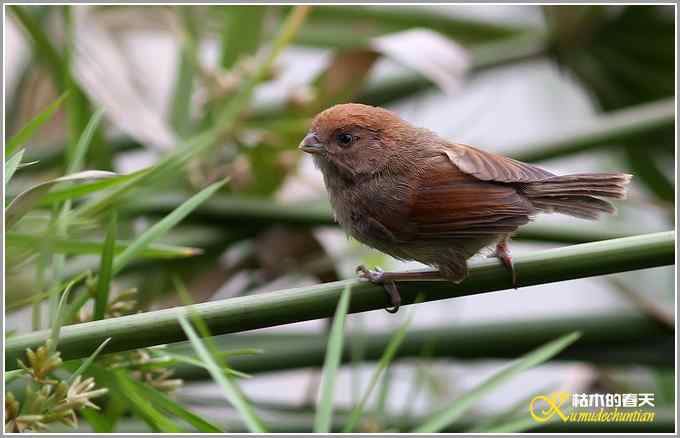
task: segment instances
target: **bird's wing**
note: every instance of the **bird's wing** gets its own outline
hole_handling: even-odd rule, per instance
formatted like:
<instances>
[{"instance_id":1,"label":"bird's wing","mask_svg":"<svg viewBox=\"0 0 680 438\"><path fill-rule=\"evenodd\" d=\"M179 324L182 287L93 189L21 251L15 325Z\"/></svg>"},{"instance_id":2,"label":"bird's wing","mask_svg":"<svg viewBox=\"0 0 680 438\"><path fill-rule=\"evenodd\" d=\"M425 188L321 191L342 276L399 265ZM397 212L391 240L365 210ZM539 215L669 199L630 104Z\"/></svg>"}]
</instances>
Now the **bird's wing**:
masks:
<instances>
[{"instance_id":1,"label":"bird's wing","mask_svg":"<svg viewBox=\"0 0 680 438\"><path fill-rule=\"evenodd\" d=\"M427 171L421 175L418 188L412 192L411 207L407 216L408 225L402 228L409 230L409 240L452 239L510 233L515 231L517 227L526 224L534 210L529 201L517 192L516 188L511 185L481 180L468 174L452 164L445 155L431 157Z\"/></svg>"},{"instance_id":2,"label":"bird's wing","mask_svg":"<svg viewBox=\"0 0 680 438\"><path fill-rule=\"evenodd\" d=\"M468 145L449 143L440 150L461 171L483 181L493 181L505 183L520 183L533 182L551 177L555 175L541 168L506 157L480 150Z\"/></svg>"}]
</instances>

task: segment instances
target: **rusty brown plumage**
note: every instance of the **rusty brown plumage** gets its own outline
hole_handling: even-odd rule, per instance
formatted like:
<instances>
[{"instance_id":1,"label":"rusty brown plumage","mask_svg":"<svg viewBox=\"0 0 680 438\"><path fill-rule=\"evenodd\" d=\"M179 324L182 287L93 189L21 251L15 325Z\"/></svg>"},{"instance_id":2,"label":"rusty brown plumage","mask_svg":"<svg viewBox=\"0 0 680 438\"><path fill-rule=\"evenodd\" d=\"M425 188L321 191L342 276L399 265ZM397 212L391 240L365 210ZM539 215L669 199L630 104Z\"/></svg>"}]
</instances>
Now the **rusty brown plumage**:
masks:
<instances>
[{"instance_id":1,"label":"rusty brown plumage","mask_svg":"<svg viewBox=\"0 0 680 438\"><path fill-rule=\"evenodd\" d=\"M336 105L317 115L299 148L313 155L316 165L321 169L336 218L347 232L363 243L403 260L415 260L436 267L446 279L458 282L465 278L467 271L467 260L486 246L498 244L499 257L507 263L511 263L505 247L508 237L519 227L527 223L538 213L560 213L587 219L597 219L601 213L615 213L613 205L602 198L623 199L631 176L623 173L598 173L558 176L539 167L480 150L471 146L448 142L429 130L413 127L386 109L357 104Z\"/></svg>"}]
</instances>

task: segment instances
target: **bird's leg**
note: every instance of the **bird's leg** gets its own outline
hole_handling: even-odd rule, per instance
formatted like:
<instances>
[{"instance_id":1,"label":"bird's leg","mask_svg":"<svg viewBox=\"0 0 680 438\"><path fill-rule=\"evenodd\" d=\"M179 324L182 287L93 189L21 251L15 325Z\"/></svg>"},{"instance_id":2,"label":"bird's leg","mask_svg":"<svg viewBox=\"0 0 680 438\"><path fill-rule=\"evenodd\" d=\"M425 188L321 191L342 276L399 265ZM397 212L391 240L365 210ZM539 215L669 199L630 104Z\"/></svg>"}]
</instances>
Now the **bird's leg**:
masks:
<instances>
[{"instance_id":1,"label":"bird's leg","mask_svg":"<svg viewBox=\"0 0 680 438\"><path fill-rule=\"evenodd\" d=\"M510 271L512 278L512 284L513 288L517 289L517 277L516 272L514 268L514 264L511 256L508 244L508 237L504 237L498 242L495 250L490 257L495 257L499 259L506 268Z\"/></svg>"},{"instance_id":2,"label":"bird's leg","mask_svg":"<svg viewBox=\"0 0 680 438\"><path fill-rule=\"evenodd\" d=\"M405 272L385 272L381 269L369 270L365 266L361 265L357 267L356 271L360 277L368 280L373 283L383 285L393 307L384 309L390 313L396 313L401 303L401 297L397 287L395 281L406 280L435 279L441 279L442 277L439 271Z\"/></svg>"}]
</instances>

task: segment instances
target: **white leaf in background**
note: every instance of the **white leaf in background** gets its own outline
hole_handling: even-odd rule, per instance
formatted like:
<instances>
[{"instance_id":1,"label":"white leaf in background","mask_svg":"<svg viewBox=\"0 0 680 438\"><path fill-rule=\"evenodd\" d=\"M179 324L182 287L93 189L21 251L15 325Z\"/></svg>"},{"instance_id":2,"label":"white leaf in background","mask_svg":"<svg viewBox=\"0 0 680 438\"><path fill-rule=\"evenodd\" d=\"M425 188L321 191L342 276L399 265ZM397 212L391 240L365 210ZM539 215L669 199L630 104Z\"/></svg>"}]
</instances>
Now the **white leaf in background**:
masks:
<instances>
[{"instance_id":1,"label":"white leaf in background","mask_svg":"<svg viewBox=\"0 0 680 438\"><path fill-rule=\"evenodd\" d=\"M420 73L434 83L447 94L452 94L458 90L470 65L470 57L464 48L452 40L436 32L426 29L412 29L375 38L369 43L372 49L393 60Z\"/></svg>"},{"instance_id":2,"label":"white leaf in background","mask_svg":"<svg viewBox=\"0 0 680 438\"><path fill-rule=\"evenodd\" d=\"M86 94L98 105L106 109L107 115L122 131L141 143L156 149L165 150L172 148L176 143L176 138L170 126L162 117L163 112L162 108L156 108L144 97L144 86L135 75L126 57L118 45L113 31L106 20L91 7L74 8L74 74Z\"/></svg>"}]
</instances>

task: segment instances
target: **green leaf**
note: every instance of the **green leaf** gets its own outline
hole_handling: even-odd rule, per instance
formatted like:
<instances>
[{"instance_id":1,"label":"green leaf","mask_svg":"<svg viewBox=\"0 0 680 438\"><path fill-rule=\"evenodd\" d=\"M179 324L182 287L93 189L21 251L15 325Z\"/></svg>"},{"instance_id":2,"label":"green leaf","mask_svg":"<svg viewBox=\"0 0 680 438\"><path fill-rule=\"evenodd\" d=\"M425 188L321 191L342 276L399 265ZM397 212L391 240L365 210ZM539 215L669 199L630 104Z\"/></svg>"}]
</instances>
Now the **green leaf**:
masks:
<instances>
[{"instance_id":1,"label":"green leaf","mask_svg":"<svg viewBox=\"0 0 680 438\"><path fill-rule=\"evenodd\" d=\"M166 395L147 384L131 379L128 381L136 387L137 391L143 394L150 404L159 409L167 412L185 421L195 427L199 432L212 433L220 433L224 432L221 428L200 416L189 410L170 398Z\"/></svg>"},{"instance_id":2,"label":"green leaf","mask_svg":"<svg viewBox=\"0 0 680 438\"><path fill-rule=\"evenodd\" d=\"M351 293L351 288L349 284L343 291L340 297L329 337L324 364L321 385L321 395L315 416L314 429L314 433L330 433L333 409L333 397L337 371L339 367L343 349L344 331L344 326L346 315L348 310Z\"/></svg>"},{"instance_id":3,"label":"green leaf","mask_svg":"<svg viewBox=\"0 0 680 438\"><path fill-rule=\"evenodd\" d=\"M36 132L41 126L51 119L56 111L69 94L70 92L66 91L45 109L30 121L16 134L12 138L8 140L5 146L5 156L11 155L17 147L25 144Z\"/></svg>"},{"instance_id":4,"label":"green leaf","mask_svg":"<svg viewBox=\"0 0 680 438\"><path fill-rule=\"evenodd\" d=\"M202 368L209 369L204 363L197 359L193 357L181 354L175 353L165 353L165 356L172 361L175 362L183 363ZM248 374L226 367L221 368L225 374L241 378L251 378L252 376Z\"/></svg>"},{"instance_id":5,"label":"green leaf","mask_svg":"<svg viewBox=\"0 0 680 438\"><path fill-rule=\"evenodd\" d=\"M60 332L64 319L63 311L69 294L71 289L79 280L77 277L68 284L60 298L52 323L49 339L49 348L50 352L56 351L58 345Z\"/></svg>"},{"instance_id":6,"label":"green leaf","mask_svg":"<svg viewBox=\"0 0 680 438\"><path fill-rule=\"evenodd\" d=\"M580 332L573 332L546 344L526 354L509 365L457 399L450 403L445 408L431 416L421 425L415 429L413 433L436 433L441 431L459 418L475 403L499 386L524 371L548 360L576 341L580 336Z\"/></svg>"},{"instance_id":7,"label":"green leaf","mask_svg":"<svg viewBox=\"0 0 680 438\"><path fill-rule=\"evenodd\" d=\"M46 194L40 201L40 206L48 206L51 204L68 200L72 200L100 191L117 186L135 179L139 178L149 171L149 169L144 169L125 175L120 175L101 180L97 180L92 182L79 184L70 187L58 188Z\"/></svg>"},{"instance_id":8,"label":"green leaf","mask_svg":"<svg viewBox=\"0 0 680 438\"><path fill-rule=\"evenodd\" d=\"M10 157L5 164L5 179L4 177L5 186L7 186L9 182L18 168L24 155L25 149L21 149Z\"/></svg>"},{"instance_id":9,"label":"green leaf","mask_svg":"<svg viewBox=\"0 0 680 438\"><path fill-rule=\"evenodd\" d=\"M82 169L88 149L95 132L98 127L104 113L104 109L100 108L94 113L80 136L73 152L73 154L67 168L67 174L69 174L80 171Z\"/></svg>"},{"instance_id":10,"label":"green leaf","mask_svg":"<svg viewBox=\"0 0 680 438\"><path fill-rule=\"evenodd\" d=\"M196 353L206 366L212 378L222 389L222 394L227 400L241 415L249 431L256 433L262 433L266 432L264 425L255 412L253 408L246 400L238 388L229 378L225 376L222 370L208 350L184 315L180 313L177 317L180 324L191 343Z\"/></svg>"},{"instance_id":11,"label":"green leaf","mask_svg":"<svg viewBox=\"0 0 680 438\"><path fill-rule=\"evenodd\" d=\"M67 383L71 383L80 375L84 374L99 354L105 347L109 343L112 338L109 337L101 343L99 347L80 365L76 371L72 373L66 381Z\"/></svg>"},{"instance_id":12,"label":"green leaf","mask_svg":"<svg viewBox=\"0 0 680 438\"><path fill-rule=\"evenodd\" d=\"M107 232L103 250L101 254L101 259L96 291L94 312L93 319L97 320L104 319L106 308L108 304L111 280L112 280L113 263L117 230L117 214L115 210L111 214L107 228Z\"/></svg>"},{"instance_id":13,"label":"green leaf","mask_svg":"<svg viewBox=\"0 0 680 438\"><path fill-rule=\"evenodd\" d=\"M350 433L356 426L362 417L364 412L365 405L383 373L388 367L392 361L401 344L406 336L408 327L412 321L413 312L400 327L390 340L379 362L372 375L368 386L358 403L353 408L343 429L343 433Z\"/></svg>"},{"instance_id":14,"label":"green leaf","mask_svg":"<svg viewBox=\"0 0 680 438\"><path fill-rule=\"evenodd\" d=\"M148 229L120 254L115 257L113 265L113 275L117 274L120 270L143 250L153 241L158 239L166 233L173 227L181 221L203 202L211 196L223 186L226 181L220 181L209 186L183 203L172 212Z\"/></svg>"},{"instance_id":15,"label":"green leaf","mask_svg":"<svg viewBox=\"0 0 680 438\"><path fill-rule=\"evenodd\" d=\"M98 171L93 170L89 171L84 171L50 180L29 188L15 197L6 209L5 217L6 221L6 227L9 228L15 224L38 203L49 190L57 184L64 182L72 182L93 179L99 179L110 178L116 174L112 172Z\"/></svg>"},{"instance_id":16,"label":"green leaf","mask_svg":"<svg viewBox=\"0 0 680 438\"><path fill-rule=\"evenodd\" d=\"M102 197L85 203L74 212L77 217L85 218L94 216L108 210L123 200L126 195L135 190L143 187L163 177L169 177L177 172L184 164L197 155L209 149L217 140L217 130L209 130L192 138L186 142L182 142L177 150L164 158L154 165L131 174L129 179L124 184Z\"/></svg>"},{"instance_id":17,"label":"green leaf","mask_svg":"<svg viewBox=\"0 0 680 438\"><path fill-rule=\"evenodd\" d=\"M222 27L221 43L222 47L220 64L225 69L230 69L241 59L245 56L253 55L259 47L262 34L265 16L268 8L264 7L242 6L223 6L219 8L225 17L225 21Z\"/></svg>"},{"instance_id":18,"label":"green leaf","mask_svg":"<svg viewBox=\"0 0 680 438\"><path fill-rule=\"evenodd\" d=\"M49 241L50 250L57 253L81 255L90 254L101 254L104 247L104 242L100 240L83 240L72 238L54 238ZM148 247L139 253L139 257L154 259L168 259L189 257L201 254L202 250L197 248L164 244L150 244ZM22 249L34 249L44 242L44 238L40 236L33 234L14 232L7 232L5 236L7 246ZM127 241L117 240L114 247L116 254L122 253L131 244Z\"/></svg>"},{"instance_id":19,"label":"green leaf","mask_svg":"<svg viewBox=\"0 0 680 438\"><path fill-rule=\"evenodd\" d=\"M164 433L176 433L183 432L179 426L169 418L157 409L155 405L148 401L149 392L145 386L142 391L137 385L137 382L129 376L125 370L117 370L113 372L118 388L120 394L128 401L129 407L155 430Z\"/></svg>"},{"instance_id":20,"label":"green leaf","mask_svg":"<svg viewBox=\"0 0 680 438\"><path fill-rule=\"evenodd\" d=\"M192 7L188 6L176 6L184 26L182 34L182 42L179 55L179 65L177 69L177 76L175 82L175 89L170 114L170 123L181 137L185 137L190 133L192 117L191 110L192 108L191 101L194 83L194 78L197 66L198 48L196 34L197 30Z\"/></svg>"}]
</instances>

